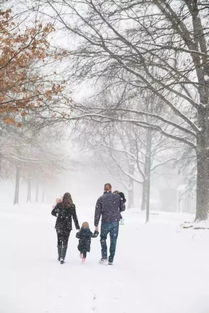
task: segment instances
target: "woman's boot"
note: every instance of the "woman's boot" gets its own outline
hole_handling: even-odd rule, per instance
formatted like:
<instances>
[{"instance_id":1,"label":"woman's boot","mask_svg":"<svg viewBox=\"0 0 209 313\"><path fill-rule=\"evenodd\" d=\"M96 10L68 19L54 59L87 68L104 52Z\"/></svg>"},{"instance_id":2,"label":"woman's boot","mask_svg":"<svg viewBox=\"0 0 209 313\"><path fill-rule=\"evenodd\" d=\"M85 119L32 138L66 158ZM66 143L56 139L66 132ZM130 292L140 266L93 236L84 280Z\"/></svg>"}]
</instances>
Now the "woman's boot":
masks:
<instances>
[{"instance_id":1,"label":"woman's boot","mask_svg":"<svg viewBox=\"0 0 209 313\"><path fill-rule=\"evenodd\" d=\"M64 263L65 255L66 257L67 246L62 246L61 248L60 259L60 263L63 264Z\"/></svg>"},{"instance_id":2,"label":"woman's boot","mask_svg":"<svg viewBox=\"0 0 209 313\"><path fill-rule=\"evenodd\" d=\"M61 255L61 246L60 245L56 248L58 248L58 261L60 261Z\"/></svg>"}]
</instances>

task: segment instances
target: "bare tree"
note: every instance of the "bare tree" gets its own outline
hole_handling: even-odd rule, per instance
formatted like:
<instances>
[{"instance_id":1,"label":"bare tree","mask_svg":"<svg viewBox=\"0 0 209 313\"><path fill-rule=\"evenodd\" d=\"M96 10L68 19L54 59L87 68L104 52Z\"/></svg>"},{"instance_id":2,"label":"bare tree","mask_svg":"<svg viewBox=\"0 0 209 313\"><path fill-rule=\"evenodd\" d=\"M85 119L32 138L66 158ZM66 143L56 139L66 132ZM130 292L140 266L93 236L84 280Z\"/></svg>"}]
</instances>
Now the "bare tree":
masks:
<instances>
[{"instance_id":1,"label":"bare tree","mask_svg":"<svg viewBox=\"0 0 209 313\"><path fill-rule=\"evenodd\" d=\"M148 127L159 131L168 137L187 144L196 151L197 169L197 197L196 220L206 219L209 205L209 90L208 21L207 17L209 12L207 3L203 0L199 1L193 0L170 1L158 0L144 1L140 0L123 2L116 0L101 1L85 0L79 1L65 0L61 1L46 1L56 14L56 19L62 23L71 34L75 34L79 38L78 44L74 52L75 56L75 73L81 78L103 77L118 81L125 80L125 75L129 74L129 84L136 89L148 89L160 99L165 111L157 114L130 108L125 108L129 114L128 118L137 119L133 122L142 127ZM101 116L109 116L104 108L99 107L97 111L94 106L94 113ZM149 123L144 120L144 116L149 117ZM166 132L164 126L171 126ZM158 121L163 122L163 126L159 126Z\"/></svg>"}]
</instances>

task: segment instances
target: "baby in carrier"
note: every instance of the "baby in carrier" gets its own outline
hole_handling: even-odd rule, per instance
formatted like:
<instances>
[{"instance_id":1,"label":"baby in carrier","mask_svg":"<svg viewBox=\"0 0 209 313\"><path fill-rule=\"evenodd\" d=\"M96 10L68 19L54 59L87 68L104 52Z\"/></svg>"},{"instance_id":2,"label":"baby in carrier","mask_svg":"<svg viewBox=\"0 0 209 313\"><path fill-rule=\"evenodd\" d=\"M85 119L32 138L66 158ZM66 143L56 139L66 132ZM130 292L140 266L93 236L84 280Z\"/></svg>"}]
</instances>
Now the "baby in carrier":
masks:
<instances>
[{"instance_id":1,"label":"baby in carrier","mask_svg":"<svg viewBox=\"0 0 209 313\"><path fill-rule=\"evenodd\" d=\"M121 198L121 199L123 202L123 206L125 207L126 200L125 196L123 192L120 192L116 190L112 193L118 194ZM120 224L123 225L124 225L124 217L123 219L121 212L120 215Z\"/></svg>"},{"instance_id":2,"label":"baby in carrier","mask_svg":"<svg viewBox=\"0 0 209 313\"><path fill-rule=\"evenodd\" d=\"M93 234L89 228L89 226L88 222L84 222L79 232L77 232L76 236L79 240L78 249L80 252L80 256L82 260L82 262L86 262L85 261L87 254L87 252L90 252L91 240L91 238L95 238L98 236L99 232L97 231L96 230Z\"/></svg>"}]
</instances>

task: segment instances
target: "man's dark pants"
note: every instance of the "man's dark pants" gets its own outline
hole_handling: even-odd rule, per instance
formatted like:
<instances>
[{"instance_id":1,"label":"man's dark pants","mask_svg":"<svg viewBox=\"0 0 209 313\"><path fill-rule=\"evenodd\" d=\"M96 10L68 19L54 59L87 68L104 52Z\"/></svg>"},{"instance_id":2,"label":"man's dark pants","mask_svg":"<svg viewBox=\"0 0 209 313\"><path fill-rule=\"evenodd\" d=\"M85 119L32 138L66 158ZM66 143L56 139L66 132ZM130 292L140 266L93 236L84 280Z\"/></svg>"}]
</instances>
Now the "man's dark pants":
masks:
<instances>
[{"instance_id":1,"label":"man's dark pants","mask_svg":"<svg viewBox=\"0 0 209 313\"><path fill-rule=\"evenodd\" d=\"M100 234L101 240L100 238L101 245L102 259L107 259L107 245L106 243L107 235L110 234L110 247L109 262L113 262L114 257L116 248L116 244L119 230L119 222L107 222L101 224L101 236Z\"/></svg>"}]
</instances>

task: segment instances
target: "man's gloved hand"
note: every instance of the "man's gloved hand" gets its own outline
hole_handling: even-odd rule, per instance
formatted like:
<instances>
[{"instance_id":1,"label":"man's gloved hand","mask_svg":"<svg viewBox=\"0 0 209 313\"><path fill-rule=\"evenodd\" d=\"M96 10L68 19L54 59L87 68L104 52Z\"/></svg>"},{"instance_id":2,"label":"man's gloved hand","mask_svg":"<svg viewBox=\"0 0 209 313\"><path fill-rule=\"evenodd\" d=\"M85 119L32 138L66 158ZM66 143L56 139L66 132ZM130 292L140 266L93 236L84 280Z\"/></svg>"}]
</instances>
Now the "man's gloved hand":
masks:
<instances>
[{"instance_id":1,"label":"man's gloved hand","mask_svg":"<svg viewBox=\"0 0 209 313\"><path fill-rule=\"evenodd\" d=\"M92 237L96 238L99 234L100 233L96 230L95 230Z\"/></svg>"}]
</instances>

